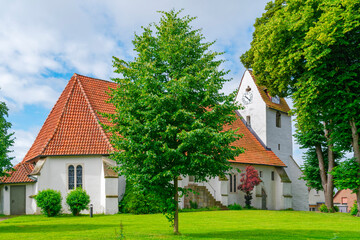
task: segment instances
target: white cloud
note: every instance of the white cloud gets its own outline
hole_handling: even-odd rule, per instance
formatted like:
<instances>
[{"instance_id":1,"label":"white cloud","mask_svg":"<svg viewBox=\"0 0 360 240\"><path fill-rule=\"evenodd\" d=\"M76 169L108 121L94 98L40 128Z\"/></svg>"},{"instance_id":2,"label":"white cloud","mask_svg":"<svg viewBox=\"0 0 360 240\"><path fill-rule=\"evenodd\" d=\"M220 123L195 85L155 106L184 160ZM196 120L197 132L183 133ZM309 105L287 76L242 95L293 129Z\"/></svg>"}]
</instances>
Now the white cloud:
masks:
<instances>
[{"instance_id":1,"label":"white cloud","mask_svg":"<svg viewBox=\"0 0 360 240\"><path fill-rule=\"evenodd\" d=\"M36 136L40 129L40 127L36 127L27 131L19 129L15 129L14 132L15 139L14 146L9 150L13 150L13 152L8 155L15 157L13 161L12 160L13 165L15 165L23 160L27 152L30 148L34 141Z\"/></svg>"},{"instance_id":2,"label":"white cloud","mask_svg":"<svg viewBox=\"0 0 360 240\"><path fill-rule=\"evenodd\" d=\"M207 41L217 40L212 50L227 52L222 56L228 61L222 65L227 70L232 70L228 76L234 80L224 85L223 91L228 94L237 88L244 70L239 58L250 46L252 27L256 17L261 15L268 0L229 0L225 2L210 0L156 0L152 1L134 0L74 1L70 0L56 1L15 1L3 1L0 11L0 100L5 100L11 109L21 111L28 105L40 105L50 109L54 104L68 80L63 79L63 75L71 75L75 72L105 79L116 76L113 72L112 65L112 55L129 61L135 56L131 42L134 37L134 32L141 33L141 26L146 26L150 23L158 21L161 15L157 11L174 9L178 10L184 8L182 15L188 15L199 17L192 23L195 28L202 28ZM20 146L30 145L26 139L34 139L35 131L23 129L17 129L17 140L21 143L14 149L22 151Z\"/></svg>"}]
</instances>

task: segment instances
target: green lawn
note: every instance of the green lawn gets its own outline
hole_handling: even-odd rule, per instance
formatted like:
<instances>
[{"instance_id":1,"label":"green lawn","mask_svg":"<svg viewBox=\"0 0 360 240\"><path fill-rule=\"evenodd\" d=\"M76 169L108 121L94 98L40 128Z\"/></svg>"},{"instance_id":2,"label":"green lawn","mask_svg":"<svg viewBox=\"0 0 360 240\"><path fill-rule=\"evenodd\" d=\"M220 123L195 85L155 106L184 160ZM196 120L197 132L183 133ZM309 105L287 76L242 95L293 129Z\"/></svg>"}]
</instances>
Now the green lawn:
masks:
<instances>
[{"instance_id":1,"label":"green lawn","mask_svg":"<svg viewBox=\"0 0 360 240\"><path fill-rule=\"evenodd\" d=\"M119 230L120 222L123 222L125 239L262 239L360 239L360 219L342 213L328 214L309 212L283 211L244 210L240 211L217 211L180 213L180 231L183 235L177 236L172 235L172 229L164 216L160 214L148 215L137 215L123 214L106 216L97 214L93 219L88 216L74 217L68 215L52 218L41 216L22 216L9 219L0 222L0 239L97 239L117 239L116 234Z\"/></svg>"}]
</instances>

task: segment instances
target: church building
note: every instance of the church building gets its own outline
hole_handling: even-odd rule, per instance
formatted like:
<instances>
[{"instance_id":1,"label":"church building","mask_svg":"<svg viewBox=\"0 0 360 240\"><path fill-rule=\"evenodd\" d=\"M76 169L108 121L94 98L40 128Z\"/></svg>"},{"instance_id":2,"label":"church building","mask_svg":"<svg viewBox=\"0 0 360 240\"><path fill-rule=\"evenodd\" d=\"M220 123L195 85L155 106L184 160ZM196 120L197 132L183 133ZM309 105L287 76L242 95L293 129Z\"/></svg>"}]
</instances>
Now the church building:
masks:
<instances>
[{"instance_id":1,"label":"church building","mask_svg":"<svg viewBox=\"0 0 360 240\"><path fill-rule=\"evenodd\" d=\"M90 195L90 202L94 207L94 213L114 214L118 212L118 203L125 191L125 178L119 175L111 169L116 163L109 158L109 153L114 150L110 143L110 135L105 131L100 123L109 124L108 120L100 115L99 112L114 113L115 107L106 101L109 99L107 92L116 87L116 83L75 74L70 80L50 113L31 147L21 163L17 164L8 177L3 177L0 181L0 214L10 215L23 214L39 214L40 210L36 205L34 197L39 191L46 189L53 189L61 192L63 199L63 213L70 213L69 209L65 202L66 195L73 189L80 186ZM240 182L240 176L238 169L242 171L249 165L255 166L262 180L261 184L254 188L252 204L255 208L278 210L292 208L296 210L308 210L308 193L304 181L298 179L301 173L299 168L292 157L292 143L291 118L288 113L290 109L283 98L272 97L265 88L257 85L251 71L246 71L241 80L236 100L246 107L236 112L238 119L231 125L224 128L240 129L237 131L243 134L242 138L232 144L245 148L245 152L231 161L232 170L226 173L226 177L211 178L206 182L198 182L191 176L182 176L179 180L179 187L195 189L199 194L190 194L180 199L179 205L183 208L190 207L191 202L196 202L199 207L217 206L224 208L233 203L244 205L244 194L237 189Z\"/></svg>"}]
</instances>

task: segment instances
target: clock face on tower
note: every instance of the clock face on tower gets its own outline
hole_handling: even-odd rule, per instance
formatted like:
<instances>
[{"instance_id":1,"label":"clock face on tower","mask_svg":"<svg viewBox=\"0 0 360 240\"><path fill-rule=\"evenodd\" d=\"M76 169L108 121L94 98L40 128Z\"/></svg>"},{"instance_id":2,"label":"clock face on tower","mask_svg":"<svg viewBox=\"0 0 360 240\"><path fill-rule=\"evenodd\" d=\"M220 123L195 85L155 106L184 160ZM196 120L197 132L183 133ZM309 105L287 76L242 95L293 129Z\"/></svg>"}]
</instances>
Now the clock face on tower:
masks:
<instances>
[{"instance_id":1,"label":"clock face on tower","mask_svg":"<svg viewBox=\"0 0 360 240\"><path fill-rule=\"evenodd\" d=\"M253 97L253 96L252 92L248 91L249 92L245 92L242 98L242 102L246 105L252 103Z\"/></svg>"}]
</instances>

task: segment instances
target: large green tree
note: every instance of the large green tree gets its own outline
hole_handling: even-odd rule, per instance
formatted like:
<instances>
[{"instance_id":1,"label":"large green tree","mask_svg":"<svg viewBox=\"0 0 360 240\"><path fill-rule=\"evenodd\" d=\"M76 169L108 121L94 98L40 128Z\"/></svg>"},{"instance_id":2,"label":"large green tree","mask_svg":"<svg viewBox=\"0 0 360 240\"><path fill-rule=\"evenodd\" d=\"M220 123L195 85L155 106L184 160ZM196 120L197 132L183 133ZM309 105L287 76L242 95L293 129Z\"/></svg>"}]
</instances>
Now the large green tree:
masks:
<instances>
[{"instance_id":1,"label":"large green tree","mask_svg":"<svg viewBox=\"0 0 360 240\"><path fill-rule=\"evenodd\" d=\"M335 151L342 151L351 149L354 153L356 162L360 163L359 135L360 119L360 57L359 53L360 49L360 2L352 0L306 0L302 1L296 0L278 0L269 3L263 16L256 21L251 49L242 56L241 60L246 67L251 67L260 84L267 86L271 93L283 96L292 95L293 99L301 105L302 109L296 110L297 118L304 122L302 118L308 113L311 126L315 121L323 125L324 136L326 136L328 149ZM360 191L357 191L358 204L360 199ZM317 113L321 111L322 115L318 117ZM309 114L316 113L314 117Z\"/></svg>"},{"instance_id":2,"label":"large green tree","mask_svg":"<svg viewBox=\"0 0 360 240\"><path fill-rule=\"evenodd\" d=\"M11 160L14 158L9 156L10 151L9 148L13 145L14 141L13 137L13 133L9 133L8 130L10 129L11 125L6 119L8 115L8 109L5 103L4 102L0 102L0 177L5 176L7 171L11 170L12 165Z\"/></svg>"},{"instance_id":3,"label":"large green tree","mask_svg":"<svg viewBox=\"0 0 360 240\"><path fill-rule=\"evenodd\" d=\"M234 110L240 109L234 102L234 94L226 95L219 92L225 82L230 81L224 77L228 72L221 69L220 54L209 49L215 42L206 42L200 30L192 28L190 24L195 18L187 16L179 17L180 12L172 11L163 13L159 23L155 23L143 28L143 32L133 40L134 49L137 54L133 61L125 61L114 57L115 72L121 74L120 78L113 79L119 86L111 94L111 102L116 108L116 113L110 116L113 125L110 129L113 133L112 143L118 151L112 154L112 158L119 164L118 171L139 189L146 193L154 193L163 207L163 211L174 224L174 233L178 233L178 210L179 192L184 194L184 190L178 186L178 178L182 176L194 176L199 181L204 181L209 177L223 175L229 168L229 160L240 154L244 150L230 146L239 137L234 130L224 131L223 125L232 123L235 119Z\"/></svg>"}]
</instances>

